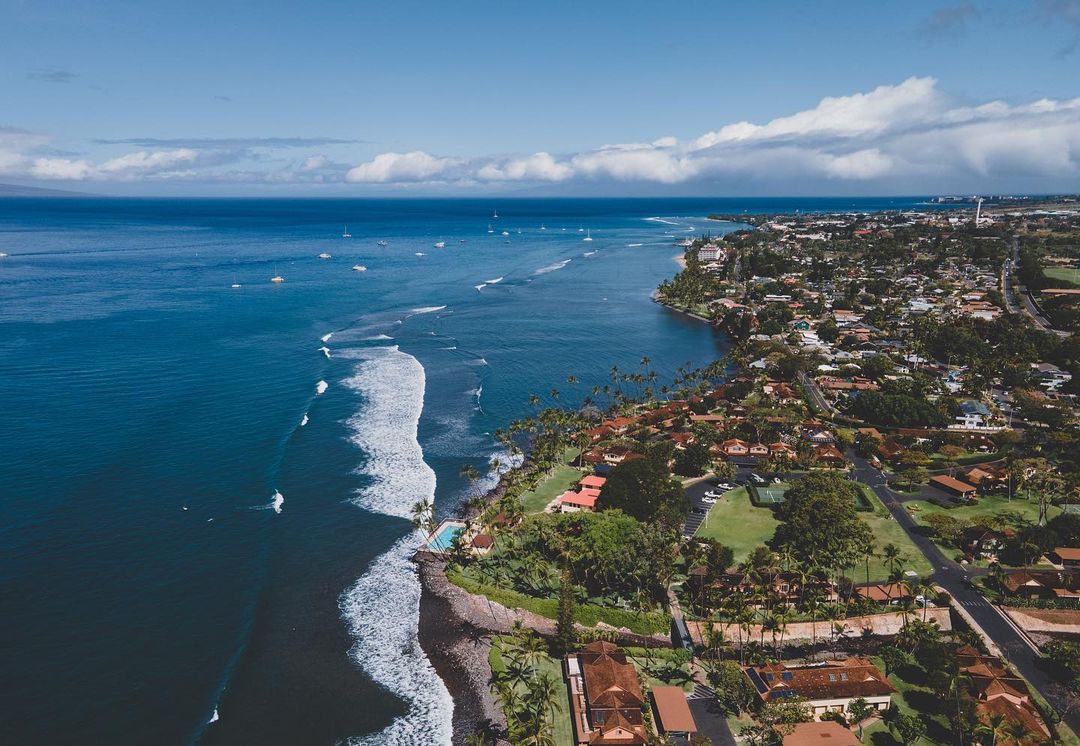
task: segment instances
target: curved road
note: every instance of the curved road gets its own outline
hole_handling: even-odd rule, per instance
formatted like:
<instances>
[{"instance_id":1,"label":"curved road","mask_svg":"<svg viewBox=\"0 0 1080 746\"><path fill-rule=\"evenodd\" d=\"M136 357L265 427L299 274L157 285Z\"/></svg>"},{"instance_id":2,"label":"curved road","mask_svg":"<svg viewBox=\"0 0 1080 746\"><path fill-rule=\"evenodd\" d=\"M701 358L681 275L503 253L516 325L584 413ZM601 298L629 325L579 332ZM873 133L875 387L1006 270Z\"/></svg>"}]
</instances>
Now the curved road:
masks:
<instances>
[{"instance_id":1,"label":"curved road","mask_svg":"<svg viewBox=\"0 0 1080 746\"><path fill-rule=\"evenodd\" d=\"M853 473L858 480L870 486L891 514L935 567L934 581L948 592L965 610L1000 649L1008 660L1057 712L1073 731L1080 733L1080 712L1070 710L1070 704L1061 685L1037 664L1039 654L997 607L989 603L971 584L970 578L975 575L985 574L986 570L965 567L943 554L936 544L918 529L918 525L902 503L902 498L887 487L884 475L855 453L850 451L847 456L854 466Z\"/></svg>"}]
</instances>

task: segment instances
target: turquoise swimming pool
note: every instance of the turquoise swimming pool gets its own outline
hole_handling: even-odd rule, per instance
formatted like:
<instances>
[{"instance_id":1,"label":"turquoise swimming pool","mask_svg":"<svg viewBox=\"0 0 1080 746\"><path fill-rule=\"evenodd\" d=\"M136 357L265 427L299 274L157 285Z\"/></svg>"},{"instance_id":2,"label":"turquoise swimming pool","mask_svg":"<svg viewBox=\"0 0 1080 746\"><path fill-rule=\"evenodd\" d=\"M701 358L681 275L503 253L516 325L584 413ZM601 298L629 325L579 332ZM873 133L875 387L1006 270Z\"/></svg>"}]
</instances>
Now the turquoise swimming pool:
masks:
<instances>
[{"instance_id":1,"label":"turquoise swimming pool","mask_svg":"<svg viewBox=\"0 0 1080 746\"><path fill-rule=\"evenodd\" d=\"M464 526L454 523L448 523L442 525L437 532L428 542L428 546L431 550L438 551L449 551L455 538L464 530Z\"/></svg>"}]
</instances>

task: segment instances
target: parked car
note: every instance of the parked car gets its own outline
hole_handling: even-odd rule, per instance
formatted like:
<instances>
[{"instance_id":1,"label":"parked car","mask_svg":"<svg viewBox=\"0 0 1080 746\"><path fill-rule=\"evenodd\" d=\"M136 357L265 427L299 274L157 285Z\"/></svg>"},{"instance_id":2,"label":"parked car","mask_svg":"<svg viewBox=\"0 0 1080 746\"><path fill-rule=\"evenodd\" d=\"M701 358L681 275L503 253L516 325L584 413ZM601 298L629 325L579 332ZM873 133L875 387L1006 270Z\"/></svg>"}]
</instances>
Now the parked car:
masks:
<instances>
[{"instance_id":1,"label":"parked car","mask_svg":"<svg viewBox=\"0 0 1080 746\"><path fill-rule=\"evenodd\" d=\"M728 483L724 482L726 483L721 483L717 485L718 490L725 491L730 491L736 487L732 484Z\"/></svg>"},{"instance_id":2,"label":"parked car","mask_svg":"<svg viewBox=\"0 0 1080 746\"><path fill-rule=\"evenodd\" d=\"M749 478L755 482L755 483L759 484L763 484L767 481L762 477L755 473L751 473Z\"/></svg>"},{"instance_id":3,"label":"parked car","mask_svg":"<svg viewBox=\"0 0 1080 746\"><path fill-rule=\"evenodd\" d=\"M692 510L693 513L704 515L708 514L708 509L701 507L694 507Z\"/></svg>"},{"instance_id":4,"label":"parked car","mask_svg":"<svg viewBox=\"0 0 1080 746\"><path fill-rule=\"evenodd\" d=\"M714 490L709 490L704 493L704 498L709 498L714 499L721 497L722 493L718 491Z\"/></svg>"},{"instance_id":5,"label":"parked car","mask_svg":"<svg viewBox=\"0 0 1080 746\"><path fill-rule=\"evenodd\" d=\"M714 504L717 502L717 498L713 497L705 496L701 498L701 502L707 504Z\"/></svg>"}]
</instances>

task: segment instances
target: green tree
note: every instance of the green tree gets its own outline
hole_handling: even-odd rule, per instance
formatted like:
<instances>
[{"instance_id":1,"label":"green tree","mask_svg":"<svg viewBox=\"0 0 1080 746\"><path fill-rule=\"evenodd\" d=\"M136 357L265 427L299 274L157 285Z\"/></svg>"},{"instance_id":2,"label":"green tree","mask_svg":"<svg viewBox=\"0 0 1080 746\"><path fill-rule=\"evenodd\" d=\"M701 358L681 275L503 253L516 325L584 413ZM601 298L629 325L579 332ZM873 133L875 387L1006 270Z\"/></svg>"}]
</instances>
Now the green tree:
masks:
<instances>
[{"instance_id":1,"label":"green tree","mask_svg":"<svg viewBox=\"0 0 1080 746\"><path fill-rule=\"evenodd\" d=\"M559 654L564 654L572 650L576 642L575 621L575 591L570 570L566 567L561 576L558 604L556 632L554 640L555 651Z\"/></svg>"},{"instance_id":2,"label":"green tree","mask_svg":"<svg viewBox=\"0 0 1080 746\"><path fill-rule=\"evenodd\" d=\"M601 491L600 502L605 509L620 509L628 515L643 521L657 521L670 526L675 526L681 523L688 511L689 506L680 483L670 476L666 463L654 457L645 457L625 461L612 469Z\"/></svg>"}]
</instances>

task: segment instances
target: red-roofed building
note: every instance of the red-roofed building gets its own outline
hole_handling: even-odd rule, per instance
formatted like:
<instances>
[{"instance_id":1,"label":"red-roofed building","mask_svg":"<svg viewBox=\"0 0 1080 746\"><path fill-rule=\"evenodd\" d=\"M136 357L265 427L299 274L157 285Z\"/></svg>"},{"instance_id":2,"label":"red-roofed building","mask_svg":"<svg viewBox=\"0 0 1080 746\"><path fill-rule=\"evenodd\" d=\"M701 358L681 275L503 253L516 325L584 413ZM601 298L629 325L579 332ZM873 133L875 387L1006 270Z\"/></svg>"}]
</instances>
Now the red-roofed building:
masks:
<instances>
[{"instance_id":1,"label":"red-roofed building","mask_svg":"<svg viewBox=\"0 0 1080 746\"><path fill-rule=\"evenodd\" d=\"M582 492L565 492L558 499L558 510L563 513L576 512L584 510L589 511L595 511L599 492L591 490L587 490Z\"/></svg>"},{"instance_id":2,"label":"red-roofed building","mask_svg":"<svg viewBox=\"0 0 1080 746\"><path fill-rule=\"evenodd\" d=\"M645 702L636 668L627 658L623 650L614 644L606 641L589 643L580 653L567 655L563 660L564 675L568 683L575 742L582 746L644 746L649 743L641 709Z\"/></svg>"}]
</instances>

